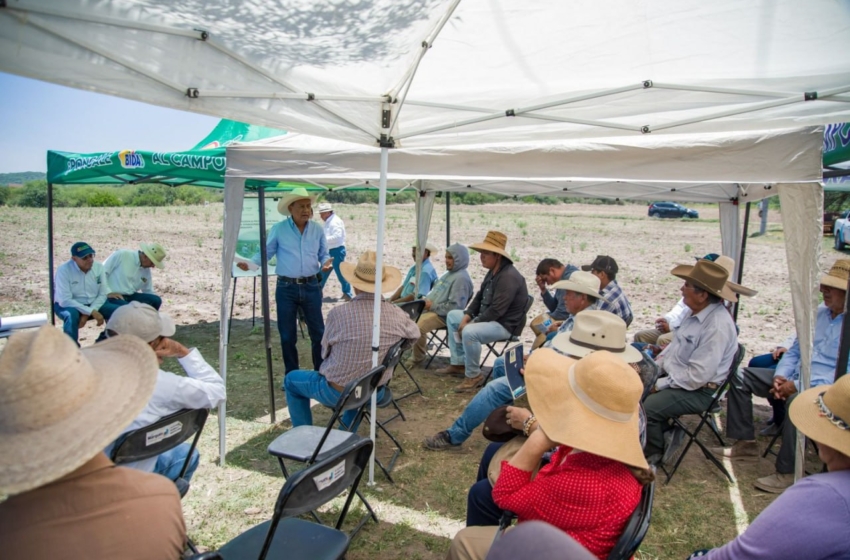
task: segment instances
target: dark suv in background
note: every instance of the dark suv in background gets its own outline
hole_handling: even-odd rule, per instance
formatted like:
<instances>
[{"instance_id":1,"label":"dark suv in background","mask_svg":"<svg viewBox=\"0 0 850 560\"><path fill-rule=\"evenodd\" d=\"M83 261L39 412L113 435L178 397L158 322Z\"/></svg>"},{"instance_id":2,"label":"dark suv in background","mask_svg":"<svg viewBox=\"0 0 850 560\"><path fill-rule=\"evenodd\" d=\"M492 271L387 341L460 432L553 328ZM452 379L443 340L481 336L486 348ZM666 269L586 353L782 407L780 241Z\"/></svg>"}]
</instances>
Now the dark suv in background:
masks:
<instances>
[{"instance_id":1,"label":"dark suv in background","mask_svg":"<svg viewBox=\"0 0 850 560\"><path fill-rule=\"evenodd\" d=\"M697 210L687 208L675 202L654 202L649 205L648 212L648 217L679 218L699 218L699 214Z\"/></svg>"}]
</instances>

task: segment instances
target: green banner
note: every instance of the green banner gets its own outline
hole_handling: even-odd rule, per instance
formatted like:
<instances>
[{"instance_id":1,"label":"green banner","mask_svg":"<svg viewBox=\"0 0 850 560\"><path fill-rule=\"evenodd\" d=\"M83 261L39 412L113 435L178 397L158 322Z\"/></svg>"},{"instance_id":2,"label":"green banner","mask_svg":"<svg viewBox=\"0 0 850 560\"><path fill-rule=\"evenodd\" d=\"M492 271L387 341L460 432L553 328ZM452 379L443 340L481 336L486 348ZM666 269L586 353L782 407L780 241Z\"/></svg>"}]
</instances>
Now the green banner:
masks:
<instances>
[{"instance_id":1,"label":"green banner","mask_svg":"<svg viewBox=\"0 0 850 560\"><path fill-rule=\"evenodd\" d=\"M829 166L850 160L850 123L839 123L826 126L824 137L824 143L823 166Z\"/></svg>"}]
</instances>

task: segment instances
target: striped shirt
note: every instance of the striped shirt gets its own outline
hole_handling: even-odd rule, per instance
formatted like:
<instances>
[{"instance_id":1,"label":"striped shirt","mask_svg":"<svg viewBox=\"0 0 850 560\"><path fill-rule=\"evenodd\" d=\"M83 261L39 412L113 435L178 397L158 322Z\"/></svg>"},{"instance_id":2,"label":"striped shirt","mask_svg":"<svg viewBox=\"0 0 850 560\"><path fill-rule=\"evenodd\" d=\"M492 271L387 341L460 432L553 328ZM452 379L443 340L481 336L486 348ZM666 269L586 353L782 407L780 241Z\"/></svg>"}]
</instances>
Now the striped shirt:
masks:
<instances>
[{"instance_id":1,"label":"striped shirt","mask_svg":"<svg viewBox=\"0 0 850 560\"><path fill-rule=\"evenodd\" d=\"M371 349L374 295L370 293L361 293L354 297L350 302L332 309L327 316L322 344L322 355L324 360L320 368L320 373L329 381L343 386L365 375L372 367L372 353ZM407 339L411 345L420 337L419 327L398 306L382 300L380 319L379 357L382 362L390 347L401 339ZM385 384L392 377L392 372L385 372L380 383Z\"/></svg>"},{"instance_id":2,"label":"striped shirt","mask_svg":"<svg viewBox=\"0 0 850 560\"><path fill-rule=\"evenodd\" d=\"M603 289L599 292L603 297L600 303L599 309L610 312L622 318L628 327L631 323L633 319L633 313L629 302L626 296L617 282L613 280Z\"/></svg>"}]
</instances>

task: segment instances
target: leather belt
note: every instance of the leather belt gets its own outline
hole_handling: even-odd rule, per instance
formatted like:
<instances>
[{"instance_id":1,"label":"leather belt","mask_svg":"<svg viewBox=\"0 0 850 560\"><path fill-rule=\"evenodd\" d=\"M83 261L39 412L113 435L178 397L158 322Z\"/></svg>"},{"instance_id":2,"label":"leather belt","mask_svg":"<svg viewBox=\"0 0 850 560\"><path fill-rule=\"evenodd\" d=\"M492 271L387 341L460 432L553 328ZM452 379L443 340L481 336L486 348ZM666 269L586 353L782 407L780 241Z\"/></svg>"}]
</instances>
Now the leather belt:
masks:
<instances>
[{"instance_id":1,"label":"leather belt","mask_svg":"<svg viewBox=\"0 0 850 560\"><path fill-rule=\"evenodd\" d=\"M290 284L295 284L299 285L306 284L313 282L320 282L322 278L322 273L317 274L312 276L297 278L292 278L284 276L279 275L277 281Z\"/></svg>"},{"instance_id":2,"label":"leather belt","mask_svg":"<svg viewBox=\"0 0 850 560\"><path fill-rule=\"evenodd\" d=\"M345 387L330 381L328 381L328 384L333 388L339 392L343 392L345 388Z\"/></svg>"}]
</instances>

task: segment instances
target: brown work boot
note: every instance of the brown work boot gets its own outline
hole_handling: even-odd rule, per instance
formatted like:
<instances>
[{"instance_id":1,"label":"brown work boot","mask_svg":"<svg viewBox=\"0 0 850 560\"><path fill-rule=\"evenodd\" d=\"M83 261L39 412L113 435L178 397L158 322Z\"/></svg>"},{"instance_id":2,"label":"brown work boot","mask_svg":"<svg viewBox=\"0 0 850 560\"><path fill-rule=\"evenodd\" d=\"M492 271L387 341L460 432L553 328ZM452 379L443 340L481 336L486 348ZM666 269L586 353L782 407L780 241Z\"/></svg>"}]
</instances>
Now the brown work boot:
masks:
<instances>
[{"instance_id":1,"label":"brown work boot","mask_svg":"<svg viewBox=\"0 0 850 560\"><path fill-rule=\"evenodd\" d=\"M480 375L470 378L468 377L458 386L454 389L454 393L462 393L474 391L480 388L484 383L484 375Z\"/></svg>"},{"instance_id":2,"label":"brown work boot","mask_svg":"<svg viewBox=\"0 0 850 560\"><path fill-rule=\"evenodd\" d=\"M714 447L710 448L712 453L719 458L727 458L735 460L748 461L757 461L760 455L759 445L754 441L739 440L731 447Z\"/></svg>"},{"instance_id":3,"label":"brown work boot","mask_svg":"<svg viewBox=\"0 0 850 560\"><path fill-rule=\"evenodd\" d=\"M455 376L465 376L465 366L461 365L448 365L448 366L437 370L436 369L434 373L438 375Z\"/></svg>"},{"instance_id":4,"label":"brown work boot","mask_svg":"<svg viewBox=\"0 0 850 560\"><path fill-rule=\"evenodd\" d=\"M754 483L755 488L771 493L779 494L789 487L793 485L794 481L794 474L789 474L775 473L768 476L757 479Z\"/></svg>"}]
</instances>

